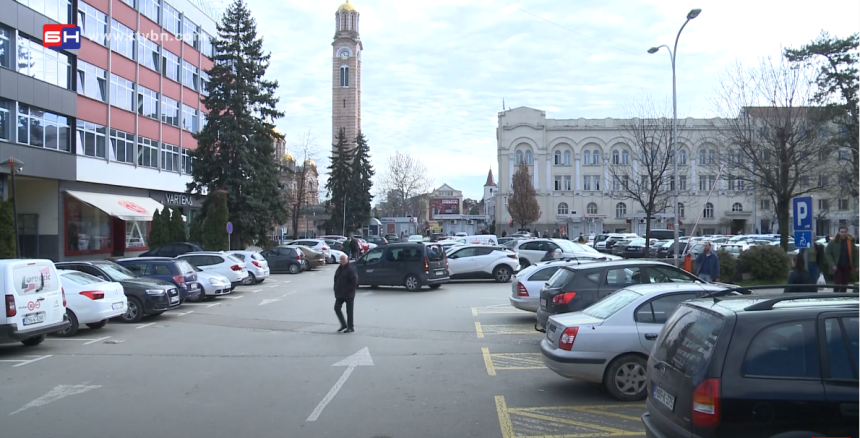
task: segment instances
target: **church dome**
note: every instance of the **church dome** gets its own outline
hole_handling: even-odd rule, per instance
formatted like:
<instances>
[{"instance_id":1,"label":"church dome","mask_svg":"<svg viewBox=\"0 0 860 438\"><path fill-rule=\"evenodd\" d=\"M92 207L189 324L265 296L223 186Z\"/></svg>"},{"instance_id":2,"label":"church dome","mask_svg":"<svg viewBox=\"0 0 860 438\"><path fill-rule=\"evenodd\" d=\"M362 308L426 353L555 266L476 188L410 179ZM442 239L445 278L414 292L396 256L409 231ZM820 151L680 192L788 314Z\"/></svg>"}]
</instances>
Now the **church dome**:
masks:
<instances>
[{"instance_id":1,"label":"church dome","mask_svg":"<svg viewBox=\"0 0 860 438\"><path fill-rule=\"evenodd\" d=\"M289 161L294 162L295 160L293 156L288 152L286 153L285 153L283 157L284 161Z\"/></svg>"},{"instance_id":2,"label":"church dome","mask_svg":"<svg viewBox=\"0 0 860 438\"><path fill-rule=\"evenodd\" d=\"M305 159L304 165L306 165L311 166L315 168L316 166L314 161L313 160L307 159L306 161Z\"/></svg>"},{"instance_id":3,"label":"church dome","mask_svg":"<svg viewBox=\"0 0 860 438\"><path fill-rule=\"evenodd\" d=\"M355 9L353 5L349 3L349 0L345 0L347 1L341 5L338 9L338 12L351 11L355 11Z\"/></svg>"}]
</instances>

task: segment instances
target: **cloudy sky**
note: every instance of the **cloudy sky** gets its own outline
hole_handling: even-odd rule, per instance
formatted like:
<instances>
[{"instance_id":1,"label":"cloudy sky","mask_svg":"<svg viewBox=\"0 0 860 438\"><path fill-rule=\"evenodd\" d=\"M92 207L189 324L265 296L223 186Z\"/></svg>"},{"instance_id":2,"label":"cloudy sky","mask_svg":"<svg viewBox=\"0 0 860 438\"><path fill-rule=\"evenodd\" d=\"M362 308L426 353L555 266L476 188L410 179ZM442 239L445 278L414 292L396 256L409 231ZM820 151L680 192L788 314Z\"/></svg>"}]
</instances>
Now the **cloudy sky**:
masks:
<instances>
[{"instance_id":1,"label":"cloudy sky","mask_svg":"<svg viewBox=\"0 0 860 438\"><path fill-rule=\"evenodd\" d=\"M855 0L783 1L762 0L636 1L608 0L429 0L350 0L361 15L362 63L362 128L368 138L378 175L385 171L387 159L397 149L419 158L434 176L436 186L446 183L464 192L465 197L480 198L488 170L498 168L495 130L503 99L508 107L526 106L546 110L548 118L587 118L626 117L630 101L647 97L662 101L671 98L671 68L668 53L646 54L648 47L671 43L690 8L700 8L704 11L685 28L679 47L678 64L679 116L714 117L712 97L721 74L736 61L752 61L765 56L779 56L783 47L797 47L815 38L822 29L841 37L860 30L860 3ZM330 154L332 40L335 29L334 14L341 1L301 0L248 0L266 48L273 53L269 76L280 83L280 107L287 115L277 123L290 145L308 128L317 136L322 167Z\"/></svg>"}]
</instances>

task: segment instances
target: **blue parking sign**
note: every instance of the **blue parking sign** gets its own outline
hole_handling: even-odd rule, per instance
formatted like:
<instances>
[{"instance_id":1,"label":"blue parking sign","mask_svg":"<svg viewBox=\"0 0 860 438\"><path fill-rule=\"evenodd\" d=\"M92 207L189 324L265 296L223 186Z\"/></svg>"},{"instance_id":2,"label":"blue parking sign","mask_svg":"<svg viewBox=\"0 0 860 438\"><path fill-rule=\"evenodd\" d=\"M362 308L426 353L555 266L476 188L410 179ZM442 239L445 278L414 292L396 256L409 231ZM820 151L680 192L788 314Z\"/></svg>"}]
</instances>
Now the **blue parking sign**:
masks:
<instances>
[{"instance_id":1,"label":"blue parking sign","mask_svg":"<svg viewBox=\"0 0 860 438\"><path fill-rule=\"evenodd\" d=\"M812 231L794 231L794 242L796 248L812 248Z\"/></svg>"},{"instance_id":2,"label":"blue parking sign","mask_svg":"<svg viewBox=\"0 0 860 438\"><path fill-rule=\"evenodd\" d=\"M233 227L232 222L228 222L226 227L227 231L228 234L232 234L233 230Z\"/></svg>"},{"instance_id":3,"label":"blue parking sign","mask_svg":"<svg viewBox=\"0 0 860 438\"><path fill-rule=\"evenodd\" d=\"M811 231L813 227L813 202L812 197L797 197L793 199L793 227L795 231Z\"/></svg>"}]
</instances>

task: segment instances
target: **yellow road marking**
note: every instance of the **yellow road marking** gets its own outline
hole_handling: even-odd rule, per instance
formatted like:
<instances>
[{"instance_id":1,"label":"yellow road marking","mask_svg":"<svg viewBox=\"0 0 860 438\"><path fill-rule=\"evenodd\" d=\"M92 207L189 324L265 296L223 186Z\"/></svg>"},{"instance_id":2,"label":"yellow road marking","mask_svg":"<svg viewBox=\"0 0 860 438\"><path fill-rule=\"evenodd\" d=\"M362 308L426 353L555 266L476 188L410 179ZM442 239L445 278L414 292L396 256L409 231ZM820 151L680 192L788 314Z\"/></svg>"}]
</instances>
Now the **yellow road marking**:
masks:
<instances>
[{"instance_id":1,"label":"yellow road marking","mask_svg":"<svg viewBox=\"0 0 860 438\"><path fill-rule=\"evenodd\" d=\"M477 316L478 314L478 309L473 307L471 310L472 310L472 312L473 316Z\"/></svg>"},{"instance_id":2,"label":"yellow road marking","mask_svg":"<svg viewBox=\"0 0 860 438\"><path fill-rule=\"evenodd\" d=\"M641 421L641 417L626 415L604 410L596 410L585 408L574 408L573 410L581 412L589 413L593 414L619 418L625 419L633 421Z\"/></svg>"},{"instance_id":3,"label":"yellow road marking","mask_svg":"<svg viewBox=\"0 0 860 438\"><path fill-rule=\"evenodd\" d=\"M542 366L543 362L540 358L541 354L537 353L496 353L491 355L497 358L528 363L538 364Z\"/></svg>"},{"instance_id":4,"label":"yellow road marking","mask_svg":"<svg viewBox=\"0 0 860 438\"><path fill-rule=\"evenodd\" d=\"M526 315L529 313L509 306L505 307L472 307L472 313L474 317L480 314L513 314Z\"/></svg>"},{"instance_id":5,"label":"yellow road marking","mask_svg":"<svg viewBox=\"0 0 860 438\"><path fill-rule=\"evenodd\" d=\"M496 372L489 349L485 347L482 347L482 352L485 365L487 371L490 376L495 376Z\"/></svg>"},{"instance_id":6,"label":"yellow road marking","mask_svg":"<svg viewBox=\"0 0 860 438\"><path fill-rule=\"evenodd\" d=\"M508 409L508 414L514 414L541 420L571 425L581 427L595 429L604 432L604 435L596 435L599 436L626 436L638 433L634 431L629 431L588 423L563 418L559 418L527 411L521 411L517 409ZM582 436L580 435L565 435L568 436ZM596 436L592 434L591 436Z\"/></svg>"},{"instance_id":7,"label":"yellow road marking","mask_svg":"<svg viewBox=\"0 0 860 438\"><path fill-rule=\"evenodd\" d=\"M624 408L646 408L646 403L624 403L622 404L596 405L586 405L564 406L537 407L527 408L516 408L517 410L528 411L553 410L589 409L601 409ZM637 421L641 420L637 417Z\"/></svg>"},{"instance_id":8,"label":"yellow road marking","mask_svg":"<svg viewBox=\"0 0 860 438\"><path fill-rule=\"evenodd\" d=\"M504 396L496 396L495 400L501 432L503 438L515 438L516 436L508 411Z\"/></svg>"},{"instance_id":9,"label":"yellow road marking","mask_svg":"<svg viewBox=\"0 0 860 438\"><path fill-rule=\"evenodd\" d=\"M478 339L479 338L484 338L484 335L481 323L476 321L475 323L475 327Z\"/></svg>"},{"instance_id":10,"label":"yellow road marking","mask_svg":"<svg viewBox=\"0 0 860 438\"><path fill-rule=\"evenodd\" d=\"M506 324L497 324L493 325L489 324L487 325L482 325L482 336L478 336L483 338L483 335L515 335L538 334L540 333L534 330L533 326L528 325Z\"/></svg>"}]
</instances>

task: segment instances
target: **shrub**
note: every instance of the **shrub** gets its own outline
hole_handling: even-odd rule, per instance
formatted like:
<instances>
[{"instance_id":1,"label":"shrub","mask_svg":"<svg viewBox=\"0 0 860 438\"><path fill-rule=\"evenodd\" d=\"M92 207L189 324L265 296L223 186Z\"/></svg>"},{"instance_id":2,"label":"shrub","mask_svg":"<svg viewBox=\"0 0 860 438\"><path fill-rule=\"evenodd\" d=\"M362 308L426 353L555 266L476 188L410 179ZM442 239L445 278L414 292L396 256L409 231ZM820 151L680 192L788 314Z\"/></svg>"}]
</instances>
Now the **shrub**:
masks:
<instances>
[{"instance_id":1,"label":"shrub","mask_svg":"<svg viewBox=\"0 0 860 438\"><path fill-rule=\"evenodd\" d=\"M14 221L14 208L11 196L10 199L5 201L0 198L0 259L13 259L17 257Z\"/></svg>"},{"instance_id":2,"label":"shrub","mask_svg":"<svg viewBox=\"0 0 860 438\"><path fill-rule=\"evenodd\" d=\"M731 282L735 277L737 269L737 262L728 251L722 249L717 251L718 259L719 257L720 275L721 282Z\"/></svg>"},{"instance_id":3,"label":"shrub","mask_svg":"<svg viewBox=\"0 0 860 438\"><path fill-rule=\"evenodd\" d=\"M781 247L768 245L769 246L755 246L745 251L741 252L740 257L741 265L757 280L763 280L779 282L785 282L786 280L789 268L789 257Z\"/></svg>"},{"instance_id":4,"label":"shrub","mask_svg":"<svg viewBox=\"0 0 860 438\"><path fill-rule=\"evenodd\" d=\"M173 208L168 228L169 232L168 233L170 237L170 242L186 242L187 240L185 224L184 219L183 221L181 210L177 208Z\"/></svg>"},{"instance_id":5,"label":"shrub","mask_svg":"<svg viewBox=\"0 0 860 438\"><path fill-rule=\"evenodd\" d=\"M148 246L151 248L155 248L168 242L164 232L164 227L162 223L162 217L159 211L155 211L150 225Z\"/></svg>"}]
</instances>

